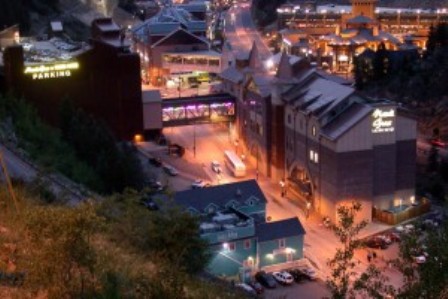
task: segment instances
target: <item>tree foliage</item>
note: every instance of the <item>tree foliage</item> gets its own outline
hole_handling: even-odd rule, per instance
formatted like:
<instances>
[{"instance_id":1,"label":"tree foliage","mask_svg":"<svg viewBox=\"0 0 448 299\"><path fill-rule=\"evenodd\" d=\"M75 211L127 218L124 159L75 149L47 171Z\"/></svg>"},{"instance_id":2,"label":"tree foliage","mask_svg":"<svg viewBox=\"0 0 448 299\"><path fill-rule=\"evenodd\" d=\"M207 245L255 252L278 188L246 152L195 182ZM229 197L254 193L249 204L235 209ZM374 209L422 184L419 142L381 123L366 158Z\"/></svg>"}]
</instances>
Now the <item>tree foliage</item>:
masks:
<instances>
[{"instance_id":1,"label":"tree foliage","mask_svg":"<svg viewBox=\"0 0 448 299\"><path fill-rule=\"evenodd\" d=\"M356 265L354 258L355 250L360 248L364 245L357 237L360 231L368 225L366 221L355 222L356 216L362 209L362 205L358 202L354 201L348 205L340 205L337 209L337 223L332 225L331 228L341 244L343 248L337 248L335 256L327 263L331 269L331 276L327 281L327 285L332 295L332 299L359 298L355 296L367 296L370 298L383 298L384 294L393 293L393 288L387 284L388 279L375 267L371 264L368 268L358 279L355 279L355 274L354 269Z\"/></svg>"},{"instance_id":2,"label":"tree foliage","mask_svg":"<svg viewBox=\"0 0 448 299\"><path fill-rule=\"evenodd\" d=\"M102 180L102 186L95 190L106 193L121 192L127 187L131 187L137 189L141 189L143 185L143 174L140 163L137 157L136 149L132 146L126 143L118 143L110 131L103 122L95 120L95 119L81 110L74 107L70 101L66 100L61 104L60 113L60 128L63 139L73 147L78 157L91 166Z\"/></svg>"},{"instance_id":3,"label":"tree foliage","mask_svg":"<svg viewBox=\"0 0 448 299\"><path fill-rule=\"evenodd\" d=\"M17 272L22 278L21 283L9 288L10 298L35 298L39 297L54 298L188 298L223 298L241 298L241 294L236 293L225 285L220 285L210 280L199 279L193 273L202 269L206 262L206 246L197 233L198 227L195 219L174 209L168 208L155 212L148 210L138 204L139 193L133 192L105 199L100 203L86 203L74 208L46 205L16 186L16 191L20 200L20 213L12 213L10 209L5 208L8 199L5 190L0 189L0 246L0 283L4 283L4 277L11 277ZM199 263L198 256L205 259ZM196 259L193 263L189 258Z\"/></svg>"},{"instance_id":4,"label":"tree foliage","mask_svg":"<svg viewBox=\"0 0 448 299\"><path fill-rule=\"evenodd\" d=\"M409 299L418 298L444 298L447 291L448 275L446 268L448 261L448 248L446 245L448 241L448 224L445 223L442 227L436 229L431 226L427 226L423 235L417 231L413 231L404 235L400 244L400 250L399 257L395 262L405 278L405 283L397 298ZM425 251L427 256L425 264L417 264L414 260L415 256L422 255ZM419 227L425 227L423 223Z\"/></svg>"}]
</instances>

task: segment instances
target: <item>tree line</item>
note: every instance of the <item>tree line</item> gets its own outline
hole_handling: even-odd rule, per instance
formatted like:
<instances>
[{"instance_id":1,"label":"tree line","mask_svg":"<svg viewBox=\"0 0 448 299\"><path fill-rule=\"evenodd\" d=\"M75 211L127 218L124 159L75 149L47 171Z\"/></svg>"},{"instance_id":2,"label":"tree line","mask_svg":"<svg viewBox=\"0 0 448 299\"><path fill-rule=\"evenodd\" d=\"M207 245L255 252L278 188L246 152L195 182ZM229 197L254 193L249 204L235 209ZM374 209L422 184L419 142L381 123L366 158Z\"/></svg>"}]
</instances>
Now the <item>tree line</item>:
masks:
<instances>
[{"instance_id":1,"label":"tree line","mask_svg":"<svg viewBox=\"0 0 448 299\"><path fill-rule=\"evenodd\" d=\"M74 107L70 101L63 100L60 109L60 128L54 128L43 122L33 105L27 101L10 96L0 96L0 118L2 122L1 131L3 141L11 142L23 150L35 161L41 166L49 171L58 171L74 181L81 184L101 194L109 194L115 192L121 192L127 187L138 189L143 188L143 175L141 166L136 154L136 148L125 142L118 142L104 123L95 119L78 108Z\"/></svg>"},{"instance_id":2,"label":"tree line","mask_svg":"<svg viewBox=\"0 0 448 299\"><path fill-rule=\"evenodd\" d=\"M37 13L41 15L46 15L52 12L57 10L58 6L59 0L13 0L15 1L7 0L0 0L0 32L4 27L8 27L16 24L20 24L20 28L26 32L30 29L31 25L31 19L30 13L33 12Z\"/></svg>"},{"instance_id":3,"label":"tree line","mask_svg":"<svg viewBox=\"0 0 448 299\"><path fill-rule=\"evenodd\" d=\"M0 253L0 282L3 294L10 298L164 298L182 299L187 298L221 299L241 298L241 294L236 293L231 289L208 280L200 280L197 276L208 262L207 243L198 235L198 219L174 207L172 203L166 203L160 211L150 211L139 204L142 193L131 191L105 198L99 203L86 201L75 207L67 207L44 203L25 187L14 186L19 204L17 210L13 209L9 203L8 195L4 189L0 189L0 203L3 207L0 211L0 245L2 249Z\"/></svg>"}]
</instances>

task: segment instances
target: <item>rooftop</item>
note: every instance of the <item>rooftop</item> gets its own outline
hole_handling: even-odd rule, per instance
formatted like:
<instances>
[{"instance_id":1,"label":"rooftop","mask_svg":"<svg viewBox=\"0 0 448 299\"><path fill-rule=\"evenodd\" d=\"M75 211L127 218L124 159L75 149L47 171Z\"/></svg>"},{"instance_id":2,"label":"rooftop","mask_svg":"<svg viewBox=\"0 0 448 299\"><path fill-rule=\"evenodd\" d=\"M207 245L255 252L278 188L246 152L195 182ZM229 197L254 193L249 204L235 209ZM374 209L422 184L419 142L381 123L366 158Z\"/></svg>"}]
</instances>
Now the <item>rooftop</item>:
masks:
<instances>
[{"instance_id":1,"label":"rooftop","mask_svg":"<svg viewBox=\"0 0 448 299\"><path fill-rule=\"evenodd\" d=\"M273 222L261 223L256 226L256 235L258 239L258 242L263 242L295 236L304 235L305 231L303 227L297 217L292 218Z\"/></svg>"},{"instance_id":2,"label":"rooftop","mask_svg":"<svg viewBox=\"0 0 448 299\"><path fill-rule=\"evenodd\" d=\"M208 188L188 190L176 193L173 200L178 204L188 209L193 209L201 213L206 212L206 208L213 204L219 207L224 207L227 205L233 205L237 208L243 205L249 205L251 200L254 203L266 203L266 198L255 180L248 180L239 182L209 187Z\"/></svg>"}]
</instances>

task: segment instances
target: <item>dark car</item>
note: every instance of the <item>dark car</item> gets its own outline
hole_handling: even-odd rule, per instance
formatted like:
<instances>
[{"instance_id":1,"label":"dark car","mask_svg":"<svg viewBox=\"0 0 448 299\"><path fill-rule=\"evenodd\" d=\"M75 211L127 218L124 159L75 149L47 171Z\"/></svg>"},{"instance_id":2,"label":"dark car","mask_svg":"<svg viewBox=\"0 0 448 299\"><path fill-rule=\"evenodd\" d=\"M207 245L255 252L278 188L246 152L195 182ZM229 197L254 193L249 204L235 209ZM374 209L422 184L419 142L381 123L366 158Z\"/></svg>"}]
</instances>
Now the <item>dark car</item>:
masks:
<instances>
[{"instance_id":1,"label":"dark car","mask_svg":"<svg viewBox=\"0 0 448 299\"><path fill-rule=\"evenodd\" d=\"M369 238L365 243L366 246L370 248L374 248L387 249L387 243L383 240L379 238Z\"/></svg>"},{"instance_id":2,"label":"dark car","mask_svg":"<svg viewBox=\"0 0 448 299\"><path fill-rule=\"evenodd\" d=\"M163 166L164 171L171 176L176 176L180 173L173 167L168 165L164 165L166 166Z\"/></svg>"},{"instance_id":3,"label":"dark car","mask_svg":"<svg viewBox=\"0 0 448 299\"><path fill-rule=\"evenodd\" d=\"M165 190L166 186L162 186L164 185L159 181L154 180L150 180L148 183L148 186L153 190L157 192L161 192L161 191Z\"/></svg>"},{"instance_id":4,"label":"dark car","mask_svg":"<svg viewBox=\"0 0 448 299\"><path fill-rule=\"evenodd\" d=\"M159 210L159 206L154 201L150 199L146 199L148 200L142 200L141 203L143 206L152 211L154 211Z\"/></svg>"},{"instance_id":5,"label":"dark car","mask_svg":"<svg viewBox=\"0 0 448 299\"><path fill-rule=\"evenodd\" d=\"M309 279L307 275L298 269L291 269L293 270L288 270L288 271L294 279L298 283L307 279Z\"/></svg>"},{"instance_id":6,"label":"dark car","mask_svg":"<svg viewBox=\"0 0 448 299\"><path fill-rule=\"evenodd\" d=\"M273 276L263 271L259 271L261 272L256 273L255 278L259 283L268 288L275 288L277 287L277 283Z\"/></svg>"},{"instance_id":7,"label":"dark car","mask_svg":"<svg viewBox=\"0 0 448 299\"><path fill-rule=\"evenodd\" d=\"M148 159L149 163L156 167L160 167L162 166L162 162L160 158L156 157L152 157Z\"/></svg>"},{"instance_id":8,"label":"dark car","mask_svg":"<svg viewBox=\"0 0 448 299\"><path fill-rule=\"evenodd\" d=\"M247 284L252 287L256 292L258 294L262 294L264 291L264 289L261 284L254 280L253 280Z\"/></svg>"}]
</instances>

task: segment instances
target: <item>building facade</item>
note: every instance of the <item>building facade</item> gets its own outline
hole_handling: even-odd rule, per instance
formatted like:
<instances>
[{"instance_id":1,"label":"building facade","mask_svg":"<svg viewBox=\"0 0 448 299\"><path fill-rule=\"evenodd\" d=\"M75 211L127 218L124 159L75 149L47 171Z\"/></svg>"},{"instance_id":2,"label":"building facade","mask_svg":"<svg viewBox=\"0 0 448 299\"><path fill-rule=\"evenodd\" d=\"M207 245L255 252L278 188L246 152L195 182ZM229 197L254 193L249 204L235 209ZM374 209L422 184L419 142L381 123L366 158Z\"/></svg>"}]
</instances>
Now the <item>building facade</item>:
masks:
<instances>
[{"instance_id":1,"label":"building facade","mask_svg":"<svg viewBox=\"0 0 448 299\"><path fill-rule=\"evenodd\" d=\"M192 214L198 216L200 220L200 236L209 242L212 256L207 267L208 271L217 276L226 277L233 277L238 275L243 281L247 279L256 271L265 267L297 261L303 259L303 248L305 231L297 218L293 218L275 222L265 222L266 200L256 181L252 180L200 189L190 190L176 193L174 201Z\"/></svg>"},{"instance_id":2,"label":"building facade","mask_svg":"<svg viewBox=\"0 0 448 299\"><path fill-rule=\"evenodd\" d=\"M244 149L250 163L274 181L281 182L288 196L298 200L303 206L335 220L337 206L356 200L362 202L364 208L362 218L371 221L373 210L397 211L415 204L416 120L397 104L386 100L373 100L360 95L350 86L344 85L314 69L306 59L282 54L272 58L272 70L258 68L254 58L247 61L244 67L230 67L221 74L225 89L238 93L236 130L239 140L238 145Z\"/></svg>"},{"instance_id":3,"label":"building facade","mask_svg":"<svg viewBox=\"0 0 448 299\"><path fill-rule=\"evenodd\" d=\"M124 37L118 27L109 19L100 19L93 22L92 27L92 39L90 44L69 42L58 38L42 41L29 39L23 44L19 39L14 46L6 47L2 54L2 66L5 79L5 92L10 91L34 104L42 117L51 124L58 125L60 104L65 99L71 100L75 106L81 108L86 112L105 122L118 139L132 140L136 134L143 134L143 124L142 97L140 79L140 60L137 54L131 53L129 44L124 41Z\"/></svg>"}]
</instances>

